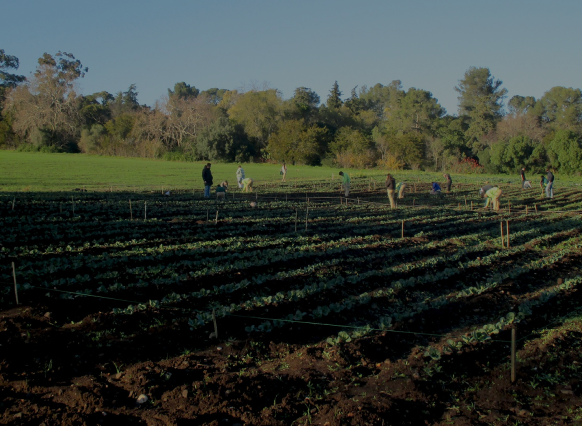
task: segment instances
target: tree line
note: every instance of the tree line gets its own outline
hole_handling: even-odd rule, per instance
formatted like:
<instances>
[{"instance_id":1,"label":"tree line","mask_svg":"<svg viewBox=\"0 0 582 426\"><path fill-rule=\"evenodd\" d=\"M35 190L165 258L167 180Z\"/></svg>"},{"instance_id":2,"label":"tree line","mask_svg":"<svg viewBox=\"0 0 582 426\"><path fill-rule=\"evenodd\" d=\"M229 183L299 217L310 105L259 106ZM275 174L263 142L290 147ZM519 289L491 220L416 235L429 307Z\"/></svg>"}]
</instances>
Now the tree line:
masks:
<instances>
[{"instance_id":1,"label":"tree line","mask_svg":"<svg viewBox=\"0 0 582 426\"><path fill-rule=\"evenodd\" d=\"M89 70L72 54L60 51L53 55L45 53L38 60L37 70L27 78L15 73L19 66L19 59L0 48L0 148L50 152L79 152L119 156L133 156L189 161L205 160L231 162L272 161L296 164L367 168L444 170L455 172L516 173L522 166L535 172L549 166L562 173L575 174L582 170L582 93L579 88L551 87L539 100L532 96L514 96L505 103L508 94L501 81L492 76L488 68L469 67L454 89L458 94L459 107L456 115L449 115L429 91L412 87L405 91L400 80L352 89L348 97L344 97L336 80L323 103L317 93L306 87L297 87L290 99L284 99L278 90L269 86L239 90L217 89L202 90L180 81L152 106L139 105L137 88L134 84L114 95L104 91L88 95L78 94L77 83Z\"/></svg>"}]
</instances>

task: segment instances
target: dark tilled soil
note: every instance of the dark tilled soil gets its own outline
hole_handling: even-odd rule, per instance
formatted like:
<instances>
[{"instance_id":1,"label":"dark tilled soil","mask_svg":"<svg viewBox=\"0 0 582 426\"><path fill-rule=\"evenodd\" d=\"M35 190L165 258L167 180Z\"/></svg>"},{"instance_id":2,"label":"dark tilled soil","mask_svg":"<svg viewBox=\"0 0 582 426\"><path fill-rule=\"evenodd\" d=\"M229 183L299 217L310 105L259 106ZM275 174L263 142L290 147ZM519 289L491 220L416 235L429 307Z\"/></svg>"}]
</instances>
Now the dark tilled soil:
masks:
<instances>
[{"instance_id":1,"label":"dark tilled soil","mask_svg":"<svg viewBox=\"0 0 582 426\"><path fill-rule=\"evenodd\" d=\"M508 424L574 424L582 418L581 397L582 360L580 354L582 327L578 321L543 335L534 335L518 344L518 366L516 383L510 382L509 343L495 341L466 346L460 351L443 357L437 365L425 355L423 345L435 339L387 332L332 346L319 340L330 332L317 326L294 325L269 334L245 336L234 321L219 330L225 336L239 336L228 340L192 339L187 330L174 330L171 321L149 329L144 335L119 338L125 327L128 333L135 329L132 316L112 321L108 314L93 315L76 324L64 324L59 315L45 313L46 306L20 306L2 313L0 324L0 342L3 355L0 367L1 423L29 425L129 424L274 425L306 424L331 425ZM116 328L116 338L109 341L101 335L102 348L88 347L104 324ZM480 295L479 307L495 301L492 295ZM496 339L508 341L510 332L505 331ZM455 318L455 311L445 315Z\"/></svg>"}]
</instances>

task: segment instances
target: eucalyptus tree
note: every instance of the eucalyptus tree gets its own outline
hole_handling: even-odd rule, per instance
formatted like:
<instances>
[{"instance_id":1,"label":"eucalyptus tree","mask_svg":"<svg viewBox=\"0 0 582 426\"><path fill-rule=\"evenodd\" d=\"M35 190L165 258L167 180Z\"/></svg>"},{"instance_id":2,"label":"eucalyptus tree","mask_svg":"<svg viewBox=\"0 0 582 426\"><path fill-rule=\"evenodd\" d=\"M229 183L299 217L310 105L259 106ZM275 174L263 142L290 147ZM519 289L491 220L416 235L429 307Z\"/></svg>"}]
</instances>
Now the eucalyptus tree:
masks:
<instances>
[{"instance_id":1,"label":"eucalyptus tree","mask_svg":"<svg viewBox=\"0 0 582 426\"><path fill-rule=\"evenodd\" d=\"M37 68L33 75L24 83L18 86L8 94L7 105L14 113L13 130L22 137L39 145L51 145L60 149L65 149L79 133L81 121L79 110L81 99L77 94L75 84L78 79L84 77L88 69L82 66L81 62L70 53L60 52L53 56L46 53L39 59Z\"/></svg>"}]
</instances>

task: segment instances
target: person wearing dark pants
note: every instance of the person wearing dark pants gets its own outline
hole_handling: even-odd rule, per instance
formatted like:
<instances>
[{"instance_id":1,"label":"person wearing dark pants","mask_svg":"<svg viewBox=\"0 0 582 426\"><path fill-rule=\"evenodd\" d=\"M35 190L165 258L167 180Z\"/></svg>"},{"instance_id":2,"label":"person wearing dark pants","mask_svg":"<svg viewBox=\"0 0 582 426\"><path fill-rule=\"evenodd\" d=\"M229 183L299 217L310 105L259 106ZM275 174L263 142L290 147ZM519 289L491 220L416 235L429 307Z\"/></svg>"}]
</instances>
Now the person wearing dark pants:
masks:
<instances>
[{"instance_id":1,"label":"person wearing dark pants","mask_svg":"<svg viewBox=\"0 0 582 426\"><path fill-rule=\"evenodd\" d=\"M447 174L443 174L443 176L446 180L445 181L445 187L447 192L450 192L452 184L452 180L450 174L446 173Z\"/></svg>"},{"instance_id":2,"label":"person wearing dark pants","mask_svg":"<svg viewBox=\"0 0 582 426\"><path fill-rule=\"evenodd\" d=\"M526 180L525 173L525 168L522 168L520 172L521 182L522 185L522 189L525 189L525 184Z\"/></svg>"},{"instance_id":3,"label":"person wearing dark pants","mask_svg":"<svg viewBox=\"0 0 582 426\"><path fill-rule=\"evenodd\" d=\"M204 197L206 198L210 198L210 189L213 183L213 177L210 169L211 165L211 163L207 163L204 168L202 172L202 177L204 184Z\"/></svg>"},{"instance_id":4,"label":"person wearing dark pants","mask_svg":"<svg viewBox=\"0 0 582 426\"><path fill-rule=\"evenodd\" d=\"M395 201L394 196L396 188L396 184L395 179L390 175L392 174L387 174L385 184L387 191L387 195L389 199L391 209L395 209Z\"/></svg>"},{"instance_id":5,"label":"person wearing dark pants","mask_svg":"<svg viewBox=\"0 0 582 426\"><path fill-rule=\"evenodd\" d=\"M553 198L553 190L554 176L550 169L546 169L547 175L546 177L548 182L545 189L546 193L546 198Z\"/></svg>"}]
</instances>

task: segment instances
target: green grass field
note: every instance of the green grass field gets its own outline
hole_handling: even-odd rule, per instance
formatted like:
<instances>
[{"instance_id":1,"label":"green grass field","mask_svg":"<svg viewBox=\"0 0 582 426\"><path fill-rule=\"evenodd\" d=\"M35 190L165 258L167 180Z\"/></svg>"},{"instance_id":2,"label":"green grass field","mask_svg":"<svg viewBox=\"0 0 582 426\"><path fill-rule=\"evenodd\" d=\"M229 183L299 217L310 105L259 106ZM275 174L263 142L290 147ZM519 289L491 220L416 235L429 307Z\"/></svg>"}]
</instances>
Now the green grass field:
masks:
<instances>
[{"instance_id":1,"label":"green grass field","mask_svg":"<svg viewBox=\"0 0 582 426\"><path fill-rule=\"evenodd\" d=\"M98 191L119 190L135 191L169 189L202 189L201 171L205 162L186 163L136 158L109 157L80 154L53 154L0 151L1 172L0 177L0 191L5 192L34 191L69 191L79 188ZM300 166L288 166L287 181L328 180L333 176L338 181L339 168ZM280 164L242 163L246 176L254 179L259 186L265 182L274 182L280 180ZM487 181L493 183L519 182L519 176L499 175L453 175L453 182L458 183L472 183L479 184ZM420 181L426 182L443 180L441 173L413 171L393 171L396 180L405 182ZM237 164L226 164L214 163L212 168L215 184L225 180L234 183ZM374 169L372 170L347 170L352 178L364 177L374 179L380 184L388 170ZM577 185L581 178L567 178L557 175L556 187ZM536 186L539 179L538 174L528 173L528 176Z\"/></svg>"}]
</instances>

